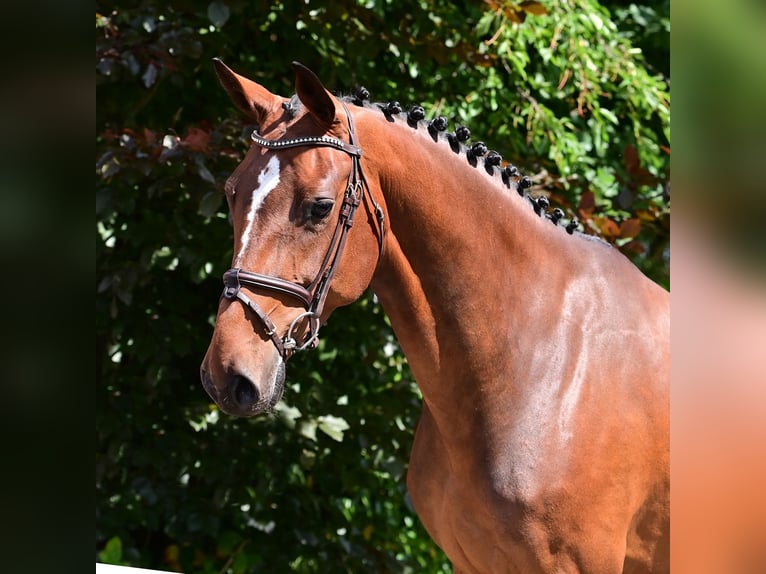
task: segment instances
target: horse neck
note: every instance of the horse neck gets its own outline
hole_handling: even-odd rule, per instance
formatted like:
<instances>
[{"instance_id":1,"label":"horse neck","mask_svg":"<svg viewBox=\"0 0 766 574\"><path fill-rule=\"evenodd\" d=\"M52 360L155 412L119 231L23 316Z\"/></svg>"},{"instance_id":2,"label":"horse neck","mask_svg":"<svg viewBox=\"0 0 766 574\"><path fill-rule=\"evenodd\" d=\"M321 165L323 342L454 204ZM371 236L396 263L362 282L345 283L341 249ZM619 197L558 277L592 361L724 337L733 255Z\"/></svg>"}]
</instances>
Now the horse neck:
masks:
<instances>
[{"instance_id":1,"label":"horse neck","mask_svg":"<svg viewBox=\"0 0 766 574\"><path fill-rule=\"evenodd\" d=\"M426 401L451 403L459 397L463 403L484 384L496 379L509 357L508 343L516 325L535 313L535 293L554 288L560 273L565 273L567 244L577 240L534 213L529 200L504 185L499 177L488 175L480 158L477 167L470 166L464 153L456 154L445 141L434 142L425 128L414 129L401 122L389 123L375 117L360 123L360 142L374 141L376 145L365 147L365 158L384 195L390 227L385 252L371 284L386 311Z\"/></svg>"}]
</instances>

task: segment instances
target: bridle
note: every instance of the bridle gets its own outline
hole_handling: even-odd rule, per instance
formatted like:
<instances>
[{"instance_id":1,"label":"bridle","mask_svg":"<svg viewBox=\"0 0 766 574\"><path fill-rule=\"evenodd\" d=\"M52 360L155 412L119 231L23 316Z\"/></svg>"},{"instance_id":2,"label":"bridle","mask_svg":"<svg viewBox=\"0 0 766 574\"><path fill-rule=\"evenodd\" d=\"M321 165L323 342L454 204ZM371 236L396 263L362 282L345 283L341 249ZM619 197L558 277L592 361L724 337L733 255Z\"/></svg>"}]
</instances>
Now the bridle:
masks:
<instances>
[{"instance_id":1,"label":"bridle","mask_svg":"<svg viewBox=\"0 0 766 574\"><path fill-rule=\"evenodd\" d=\"M345 104L341 101L347 117L350 143L328 136L273 140L264 139L255 130L250 137L255 144L270 150L279 150L301 146L316 147L331 147L347 153L353 161L338 219L330 244L315 279L306 286L276 277L233 268L223 274L224 289L221 296L229 300L238 300L257 317L269 337L285 362L297 351L313 348L317 342L321 316L330 285L336 271L344 249L347 235L353 224L355 212L362 201L374 213L378 227L379 257L382 253L384 242L384 217L382 209L372 196L361 165L362 151L358 144L351 115ZM241 291L243 285L287 295L300 302L305 311L294 318L284 336L280 337L274 324L258 304ZM303 342L299 345L293 335L301 320L308 320L308 331Z\"/></svg>"}]
</instances>

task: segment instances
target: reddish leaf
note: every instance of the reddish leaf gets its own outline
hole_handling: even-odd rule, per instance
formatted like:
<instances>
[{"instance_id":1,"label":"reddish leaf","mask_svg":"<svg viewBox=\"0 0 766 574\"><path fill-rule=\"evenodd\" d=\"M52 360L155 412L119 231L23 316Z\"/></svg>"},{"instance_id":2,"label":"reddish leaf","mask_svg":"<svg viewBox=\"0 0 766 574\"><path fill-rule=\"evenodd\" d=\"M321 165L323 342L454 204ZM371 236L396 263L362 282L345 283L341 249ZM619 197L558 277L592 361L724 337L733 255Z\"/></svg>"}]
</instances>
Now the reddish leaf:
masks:
<instances>
[{"instance_id":1,"label":"reddish leaf","mask_svg":"<svg viewBox=\"0 0 766 574\"><path fill-rule=\"evenodd\" d=\"M547 11L544 5L537 1L531 0L526 0L521 2L519 6L525 11L531 14L536 15L546 15Z\"/></svg>"},{"instance_id":2,"label":"reddish leaf","mask_svg":"<svg viewBox=\"0 0 766 574\"><path fill-rule=\"evenodd\" d=\"M619 236L620 231L618 225L612 220L606 217L599 216L597 217L593 217L592 220L598 230L603 237L608 240L612 240Z\"/></svg>"},{"instance_id":3,"label":"reddish leaf","mask_svg":"<svg viewBox=\"0 0 766 574\"><path fill-rule=\"evenodd\" d=\"M639 185L655 185L658 179L647 170L641 167L639 157L636 148L631 144L626 146L624 153L624 162L627 173L634 182Z\"/></svg>"},{"instance_id":4,"label":"reddish leaf","mask_svg":"<svg viewBox=\"0 0 766 574\"><path fill-rule=\"evenodd\" d=\"M648 209L650 210L637 210L634 214L640 221L651 222L657 220L657 215L654 210Z\"/></svg>"},{"instance_id":5,"label":"reddish leaf","mask_svg":"<svg viewBox=\"0 0 766 574\"><path fill-rule=\"evenodd\" d=\"M153 145L156 141L157 137L155 132L147 128L143 128L143 137L145 142L149 145Z\"/></svg>"},{"instance_id":6,"label":"reddish leaf","mask_svg":"<svg viewBox=\"0 0 766 574\"><path fill-rule=\"evenodd\" d=\"M515 23L523 23L526 18L526 13L521 10L506 10L505 13L506 17L511 21Z\"/></svg>"},{"instance_id":7,"label":"reddish leaf","mask_svg":"<svg viewBox=\"0 0 766 574\"><path fill-rule=\"evenodd\" d=\"M631 144L626 146L624 153L624 160L625 166L627 173L632 175L636 173L640 168L640 163L637 151L635 147Z\"/></svg>"},{"instance_id":8,"label":"reddish leaf","mask_svg":"<svg viewBox=\"0 0 766 574\"><path fill-rule=\"evenodd\" d=\"M595 209L595 197L592 191L587 190L582 193L580 200L580 203L578 209L580 211L582 218L586 214L592 213Z\"/></svg>"},{"instance_id":9,"label":"reddish leaf","mask_svg":"<svg viewBox=\"0 0 766 574\"><path fill-rule=\"evenodd\" d=\"M641 255L646 251L644 246L641 242L633 240L629 242L621 247L620 250L626 254Z\"/></svg>"},{"instance_id":10,"label":"reddish leaf","mask_svg":"<svg viewBox=\"0 0 766 574\"><path fill-rule=\"evenodd\" d=\"M101 134L101 136L105 142L109 142L110 143L115 141L119 137L117 133L111 128L106 128Z\"/></svg>"},{"instance_id":11,"label":"reddish leaf","mask_svg":"<svg viewBox=\"0 0 766 574\"><path fill-rule=\"evenodd\" d=\"M635 237L639 234L641 226L639 218L632 218L622 222L620 226L620 238L630 238Z\"/></svg>"},{"instance_id":12,"label":"reddish leaf","mask_svg":"<svg viewBox=\"0 0 766 574\"><path fill-rule=\"evenodd\" d=\"M491 0L485 0L485 4L486 2L492 11L501 12L504 18L514 23L523 23L526 17L526 13L522 10L518 9L515 5L509 4L505 2L498 2Z\"/></svg>"},{"instance_id":13,"label":"reddish leaf","mask_svg":"<svg viewBox=\"0 0 766 574\"><path fill-rule=\"evenodd\" d=\"M209 151L208 146L210 138L210 134L201 129L192 127L188 131L185 137L182 139L181 144L182 145L190 150L205 153Z\"/></svg>"},{"instance_id":14,"label":"reddish leaf","mask_svg":"<svg viewBox=\"0 0 766 574\"><path fill-rule=\"evenodd\" d=\"M617 224L613 220L609 219L604 219L601 229L604 234L609 237L615 237L619 235L619 228Z\"/></svg>"}]
</instances>

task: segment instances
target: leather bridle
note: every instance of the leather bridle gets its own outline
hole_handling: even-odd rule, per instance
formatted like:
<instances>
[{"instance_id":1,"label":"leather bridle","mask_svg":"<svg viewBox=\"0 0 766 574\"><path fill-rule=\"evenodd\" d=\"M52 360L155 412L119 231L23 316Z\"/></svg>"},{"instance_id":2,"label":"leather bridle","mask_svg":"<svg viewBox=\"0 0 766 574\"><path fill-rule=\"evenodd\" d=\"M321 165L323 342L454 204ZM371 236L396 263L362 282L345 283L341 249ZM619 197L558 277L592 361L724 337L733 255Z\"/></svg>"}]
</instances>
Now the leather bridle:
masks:
<instances>
[{"instance_id":1,"label":"leather bridle","mask_svg":"<svg viewBox=\"0 0 766 574\"><path fill-rule=\"evenodd\" d=\"M331 147L347 153L353 161L338 219L330 244L315 279L307 286L276 277L233 268L223 274L224 289L221 296L229 300L238 300L257 317L271 341L285 361L297 351L315 347L317 341L321 316L330 285L339 264L345 245L347 235L353 224L355 213L360 203L365 202L374 214L378 225L379 258L383 251L385 229L383 212L380 206L373 198L363 171L361 161L362 151L358 144L351 116L345 104L341 101L347 117L350 143L328 136L273 140L264 139L255 130L251 136L254 143L269 150L279 150L296 147ZM287 295L298 301L305 311L294 318L284 336L280 337L274 324L258 304L241 291L242 285ZM294 331L302 320L308 320L308 330L304 341L299 345L294 337Z\"/></svg>"}]
</instances>

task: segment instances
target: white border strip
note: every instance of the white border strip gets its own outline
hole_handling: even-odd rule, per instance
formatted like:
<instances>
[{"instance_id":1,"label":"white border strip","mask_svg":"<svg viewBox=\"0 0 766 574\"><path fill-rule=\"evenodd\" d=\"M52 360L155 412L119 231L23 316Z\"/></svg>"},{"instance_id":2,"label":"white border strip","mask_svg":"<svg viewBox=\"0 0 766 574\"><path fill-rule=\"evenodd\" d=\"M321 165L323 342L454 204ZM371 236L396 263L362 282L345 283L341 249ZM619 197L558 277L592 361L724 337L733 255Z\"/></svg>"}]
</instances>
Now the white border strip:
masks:
<instances>
[{"instance_id":1,"label":"white border strip","mask_svg":"<svg viewBox=\"0 0 766 574\"><path fill-rule=\"evenodd\" d=\"M163 571L144 569L106 564L100 563L96 563L96 574L170 574L169 572Z\"/></svg>"}]
</instances>

